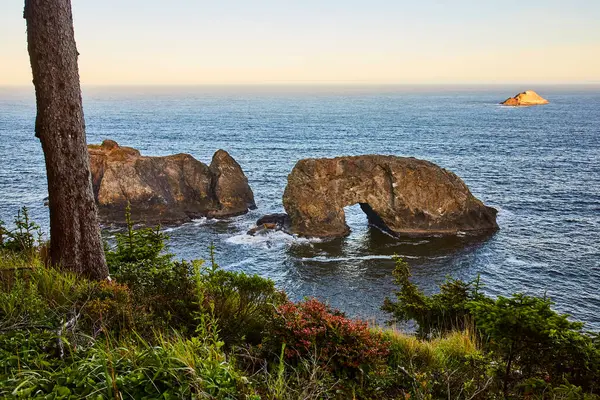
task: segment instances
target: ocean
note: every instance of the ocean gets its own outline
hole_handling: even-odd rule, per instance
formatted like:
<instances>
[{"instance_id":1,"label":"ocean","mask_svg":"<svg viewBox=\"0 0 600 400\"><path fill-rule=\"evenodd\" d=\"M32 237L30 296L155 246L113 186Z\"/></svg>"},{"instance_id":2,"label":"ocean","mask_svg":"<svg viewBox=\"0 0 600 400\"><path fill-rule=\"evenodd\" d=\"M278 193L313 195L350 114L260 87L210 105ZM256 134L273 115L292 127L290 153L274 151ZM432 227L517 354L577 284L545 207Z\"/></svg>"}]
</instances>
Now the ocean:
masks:
<instances>
[{"instance_id":1,"label":"ocean","mask_svg":"<svg viewBox=\"0 0 600 400\"><path fill-rule=\"evenodd\" d=\"M404 256L412 267L414 281L430 294L447 276L469 280L479 276L486 292L494 296L517 292L553 298L556 309L586 323L589 329L600 329L600 86L428 86L239 86L171 87L84 87L83 94L88 144L110 139L138 149L145 155L188 153L208 164L216 149L226 149L244 169L259 207L245 215L224 220L200 219L180 226L164 228L170 236L169 249L178 259L207 258L210 243L217 247L217 260L222 268L249 272L270 278L294 300L313 295L353 316L383 322L388 317L379 310L384 298L394 293L392 255ZM280 232L254 237L244 233L264 214L283 211L281 199L288 174L298 159L361 154L386 154L426 159L458 174L482 202L498 209L499 232L490 237L477 239L464 236L396 240L367 225L366 217L357 205L346 208L347 223L353 231L348 237L326 241L294 237ZM47 194L43 152L34 134L35 104L33 88L0 88L0 219L10 223L20 206L27 206L38 223L48 232L48 210L42 203ZM497 103L526 89L533 89L550 101L549 105L523 108L501 107Z\"/></svg>"}]
</instances>

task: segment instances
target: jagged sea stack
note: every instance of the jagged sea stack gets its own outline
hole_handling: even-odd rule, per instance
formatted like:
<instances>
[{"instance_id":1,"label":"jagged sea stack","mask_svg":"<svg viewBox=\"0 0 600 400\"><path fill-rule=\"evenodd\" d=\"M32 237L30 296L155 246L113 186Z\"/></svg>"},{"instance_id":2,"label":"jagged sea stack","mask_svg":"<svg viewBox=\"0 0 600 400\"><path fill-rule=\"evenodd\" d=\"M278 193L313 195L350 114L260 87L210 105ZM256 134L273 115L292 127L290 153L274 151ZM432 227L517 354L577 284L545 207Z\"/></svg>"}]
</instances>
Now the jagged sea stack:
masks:
<instances>
[{"instance_id":1,"label":"jagged sea stack","mask_svg":"<svg viewBox=\"0 0 600 400\"><path fill-rule=\"evenodd\" d=\"M369 222L396 236L423 236L456 234L460 232L471 233L491 232L498 229L495 209L487 206L473 196L463 181L453 173L430 162L411 158L377 155L339 157L331 159L305 159L298 161L289 176L282 201L291 221L290 232L304 236L319 237L339 237L349 234L349 229L345 222L344 207L358 203L367 215Z\"/></svg>"},{"instance_id":2,"label":"jagged sea stack","mask_svg":"<svg viewBox=\"0 0 600 400\"><path fill-rule=\"evenodd\" d=\"M132 218L137 222L149 224L173 224L185 222L197 217L225 217L242 214L255 207L253 193L239 164L224 149L216 152L209 167L188 154L181 154L159 157L142 156L138 150L128 147L123 147L111 140L106 140L100 145L88 145L94 193L98 208L99 217L102 222L122 224L127 203L131 204Z\"/></svg>"}]
</instances>

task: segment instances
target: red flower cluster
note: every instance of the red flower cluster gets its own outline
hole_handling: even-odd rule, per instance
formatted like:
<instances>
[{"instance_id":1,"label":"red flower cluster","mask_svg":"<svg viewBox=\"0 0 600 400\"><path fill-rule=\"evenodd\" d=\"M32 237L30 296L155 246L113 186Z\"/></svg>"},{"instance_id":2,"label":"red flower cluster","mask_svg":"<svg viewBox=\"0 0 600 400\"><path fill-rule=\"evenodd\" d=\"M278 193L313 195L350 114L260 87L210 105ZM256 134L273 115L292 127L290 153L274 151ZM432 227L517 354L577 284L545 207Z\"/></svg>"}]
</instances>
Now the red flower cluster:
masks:
<instances>
[{"instance_id":1,"label":"red flower cluster","mask_svg":"<svg viewBox=\"0 0 600 400\"><path fill-rule=\"evenodd\" d=\"M315 357L321 366L330 370L342 370L349 374L354 374L384 363L389 352L389 345L380 333L370 330L366 322L359 320L351 320L338 310L332 309L316 299L310 299L297 303L287 302L278 307L274 320L273 333L278 344L286 343L285 356L290 361L296 361L302 358Z\"/></svg>"}]
</instances>

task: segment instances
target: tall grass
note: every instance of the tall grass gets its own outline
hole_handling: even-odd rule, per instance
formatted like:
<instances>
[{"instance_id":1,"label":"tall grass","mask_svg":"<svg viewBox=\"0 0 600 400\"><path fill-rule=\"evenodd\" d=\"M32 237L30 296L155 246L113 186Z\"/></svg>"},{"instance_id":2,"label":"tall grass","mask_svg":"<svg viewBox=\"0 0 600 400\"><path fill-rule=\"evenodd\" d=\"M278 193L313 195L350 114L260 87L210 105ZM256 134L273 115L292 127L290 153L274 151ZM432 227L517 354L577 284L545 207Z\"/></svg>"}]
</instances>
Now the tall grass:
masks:
<instances>
[{"instance_id":1,"label":"tall grass","mask_svg":"<svg viewBox=\"0 0 600 400\"><path fill-rule=\"evenodd\" d=\"M272 282L259 277L220 270L211 255L211 264L176 262L159 254L160 240L151 235L156 246L151 259L121 261L113 267L113 281L94 282L48 267L36 249L22 253L0 248L0 398L66 399L79 398L104 399L241 399L245 400L390 399L460 399L467 400L502 398L504 390L498 373L503 361L468 321L440 336L427 335L427 340L393 329L378 327L349 319L316 300L292 303L276 290ZM597 399L594 384L585 390L565 380L553 385L544 375L529 379L520 379L521 368L513 374L521 381L511 388L511 395L535 399ZM597 337L589 338L578 335L565 336L572 344L565 356L577 359L573 354L594 355ZM579 357L587 364L585 370L575 365L594 379L596 358Z\"/></svg>"},{"instance_id":2,"label":"tall grass","mask_svg":"<svg viewBox=\"0 0 600 400\"><path fill-rule=\"evenodd\" d=\"M181 398L236 399L250 392L248 382L226 355L214 321L199 319L198 336L184 336L172 330L138 333L133 328L114 336L114 326L101 325L98 331L86 319L100 310L100 323L106 324L111 315L102 315L102 310L112 312L110 307L116 300L113 295L113 288L121 289L117 283L92 282L46 266L36 257L20 257L9 252L0 251L0 398L100 398L104 399L139 398Z\"/></svg>"}]
</instances>

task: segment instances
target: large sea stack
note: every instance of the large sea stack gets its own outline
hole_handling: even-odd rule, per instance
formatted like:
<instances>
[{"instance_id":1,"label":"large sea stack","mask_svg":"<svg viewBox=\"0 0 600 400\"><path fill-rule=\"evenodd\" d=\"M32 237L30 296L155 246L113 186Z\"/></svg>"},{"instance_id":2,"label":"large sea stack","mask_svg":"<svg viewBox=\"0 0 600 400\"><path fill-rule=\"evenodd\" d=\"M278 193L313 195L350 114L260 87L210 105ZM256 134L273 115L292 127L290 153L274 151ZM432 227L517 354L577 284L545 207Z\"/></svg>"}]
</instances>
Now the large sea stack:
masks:
<instances>
[{"instance_id":1,"label":"large sea stack","mask_svg":"<svg viewBox=\"0 0 600 400\"><path fill-rule=\"evenodd\" d=\"M456 234L460 232L471 233L491 232L498 229L495 209L487 206L473 196L463 181L453 173L430 162L411 158L377 155L366 155L321 159L305 159L298 161L289 176L282 203L290 219L290 232L304 236L319 237L340 237L350 233L345 221L344 207L358 203L366 214L370 223L396 236L423 236Z\"/></svg>"},{"instance_id":2,"label":"large sea stack","mask_svg":"<svg viewBox=\"0 0 600 400\"><path fill-rule=\"evenodd\" d=\"M525 106L542 105L547 104L550 102L540 96L535 92L531 90L527 90L527 91L520 93L513 97L506 100L500 104L508 106Z\"/></svg>"},{"instance_id":3,"label":"large sea stack","mask_svg":"<svg viewBox=\"0 0 600 400\"><path fill-rule=\"evenodd\" d=\"M128 147L123 147L111 140L106 140L100 145L88 145L94 194L98 207L99 218L102 222L120 224L124 223L125 207L130 203L132 218L137 222L149 224L173 224L185 222L197 217L226 217L242 214L255 207L253 193L239 164L225 150L219 150L214 154L210 167L187 154L181 154L159 157L142 156L138 150Z\"/></svg>"}]
</instances>

